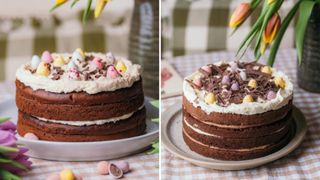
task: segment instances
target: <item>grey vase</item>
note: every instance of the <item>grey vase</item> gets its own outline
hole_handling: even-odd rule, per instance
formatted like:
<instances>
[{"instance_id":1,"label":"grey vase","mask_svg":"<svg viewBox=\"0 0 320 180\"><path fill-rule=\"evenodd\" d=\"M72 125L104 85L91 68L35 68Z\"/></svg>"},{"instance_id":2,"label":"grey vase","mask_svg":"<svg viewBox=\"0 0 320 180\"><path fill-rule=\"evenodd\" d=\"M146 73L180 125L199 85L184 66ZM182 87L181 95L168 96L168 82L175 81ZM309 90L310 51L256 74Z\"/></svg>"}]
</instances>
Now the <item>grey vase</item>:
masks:
<instances>
[{"instance_id":1,"label":"grey vase","mask_svg":"<svg viewBox=\"0 0 320 180\"><path fill-rule=\"evenodd\" d=\"M316 5L314 8L308 23L305 35L303 50L302 57L302 62L298 67L297 75L298 79L298 85L302 88L309 91L313 92L320 93L320 6Z\"/></svg>"},{"instance_id":2,"label":"grey vase","mask_svg":"<svg viewBox=\"0 0 320 180\"><path fill-rule=\"evenodd\" d=\"M134 62L140 64L143 68L143 84L145 95L150 96L154 98L159 98L159 2L155 0L135 0L135 6L132 18L129 45L129 58Z\"/></svg>"}]
</instances>

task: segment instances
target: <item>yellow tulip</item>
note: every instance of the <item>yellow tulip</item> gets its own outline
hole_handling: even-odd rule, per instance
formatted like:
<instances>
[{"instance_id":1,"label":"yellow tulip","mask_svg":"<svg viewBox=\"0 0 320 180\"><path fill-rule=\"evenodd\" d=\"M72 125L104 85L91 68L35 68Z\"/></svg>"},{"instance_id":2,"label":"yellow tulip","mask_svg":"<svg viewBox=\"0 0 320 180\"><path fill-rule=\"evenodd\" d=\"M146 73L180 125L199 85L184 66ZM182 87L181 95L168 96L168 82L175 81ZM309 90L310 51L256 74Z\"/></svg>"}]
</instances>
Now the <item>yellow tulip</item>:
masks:
<instances>
[{"instance_id":1,"label":"yellow tulip","mask_svg":"<svg viewBox=\"0 0 320 180\"><path fill-rule=\"evenodd\" d=\"M55 3L56 5L60 5L63 4L69 0L56 0Z\"/></svg>"},{"instance_id":2,"label":"yellow tulip","mask_svg":"<svg viewBox=\"0 0 320 180\"><path fill-rule=\"evenodd\" d=\"M97 4L95 8L94 13L95 18L99 17L104 8L107 3L111 2L111 0L98 0Z\"/></svg>"},{"instance_id":3,"label":"yellow tulip","mask_svg":"<svg viewBox=\"0 0 320 180\"><path fill-rule=\"evenodd\" d=\"M235 10L232 15L230 19L229 26L229 27L233 28L238 26L247 18L250 13L251 9L251 7L249 3L241 3Z\"/></svg>"},{"instance_id":4,"label":"yellow tulip","mask_svg":"<svg viewBox=\"0 0 320 180\"><path fill-rule=\"evenodd\" d=\"M267 2L269 5L276 1L277 0L268 0Z\"/></svg>"},{"instance_id":5,"label":"yellow tulip","mask_svg":"<svg viewBox=\"0 0 320 180\"><path fill-rule=\"evenodd\" d=\"M268 46L268 45L272 43L280 28L281 23L281 19L278 13L275 13L269 20L263 34L262 39L261 50L261 54L264 54L265 50Z\"/></svg>"}]
</instances>

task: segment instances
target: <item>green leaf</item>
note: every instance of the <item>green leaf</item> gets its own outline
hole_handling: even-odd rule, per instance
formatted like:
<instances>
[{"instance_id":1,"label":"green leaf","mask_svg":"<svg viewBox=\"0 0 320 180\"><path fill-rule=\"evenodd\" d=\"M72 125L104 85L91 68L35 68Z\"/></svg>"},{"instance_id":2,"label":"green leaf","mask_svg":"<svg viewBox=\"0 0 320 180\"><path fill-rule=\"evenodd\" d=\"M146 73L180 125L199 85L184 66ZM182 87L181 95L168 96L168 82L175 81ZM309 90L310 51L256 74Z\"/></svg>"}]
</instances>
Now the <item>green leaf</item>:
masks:
<instances>
[{"instance_id":1,"label":"green leaf","mask_svg":"<svg viewBox=\"0 0 320 180\"><path fill-rule=\"evenodd\" d=\"M84 24L86 23L89 17L91 8L92 0L87 0L87 5L85 10L83 14L82 21Z\"/></svg>"},{"instance_id":2,"label":"green leaf","mask_svg":"<svg viewBox=\"0 0 320 180\"><path fill-rule=\"evenodd\" d=\"M154 100L150 102L154 107L159 108L159 103L160 105L159 100Z\"/></svg>"},{"instance_id":3,"label":"green leaf","mask_svg":"<svg viewBox=\"0 0 320 180\"><path fill-rule=\"evenodd\" d=\"M273 66L275 58L276 55L280 44L283 36L288 26L296 13L298 8L301 1L298 1L289 12L285 18L284 19L280 27L278 34L277 34L270 50L270 53L268 58L267 63L269 66Z\"/></svg>"},{"instance_id":4,"label":"green leaf","mask_svg":"<svg viewBox=\"0 0 320 180\"><path fill-rule=\"evenodd\" d=\"M15 175L10 172L3 169L0 169L0 179L11 180L21 180L21 178Z\"/></svg>"},{"instance_id":5,"label":"green leaf","mask_svg":"<svg viewBox=\"0 0 320 180\"><path fill-rule=\"evenodd\" d=\"M0 146L0 153L13 152L18 152L18 149L16 148L4 146Z\"/></svg>"},{"instance_id":6,"label":"green leaf","mask_svg":"<svg viewBox=\"0 0 320 180\"><path fill-rule=\"evenodd\" d=\"M154 118L150 120L153 122L158 123L159 123L159 118Z\"/></svg>"},{"instance_id":7,"label":"green leaf","mask_svg":"<svg viewBox=\"0 0 320 180\"><path fill-rule=\"evenodd\" d=\"M316 3L315 1L302 1L299 7L299 15L295 30L295 40L297 51L299 64L300 64L302 59L302 55L304 40L305 33L307 25L309 21L310 16L313 8Z\"/></svg>"},{"instance_id":8,"label":"green leaf","mask_svg":"<svg viewBox=\"0 0 320 180\"><path fill-rule=\"evenodd\" d=\"M79 0L74 0L71 5L71 9L72 8L77 4Z\"/></svg>"},{"instance_id":9,"label":"green leaf","mask_svg":"<svg viewBox=\"0 0 320 180\"><path fill-rule=\"evenodd\" d=\"M2 157L0 157L0 163L8 164L20 169L25 170L27 170L27 168L23 165L19 163L16 161Z\"/></svg>"},{"instance_id":10,"label":"green leaf","mask_svg":"<svg viewBox=\"0 0 320 180\"><path fill-rule=\"evenodd\" d=\"M10 119L10 117L0 117L0 123L2 123Z\"/></svg>"},{"instance_id":11,"label":"green leaf","mask_svg":"<svg viewBox=\"0 0 320 180\"><path fill-rule=\"evenodd\" d=\"M152 147L153 149L146 153L149 154L158 154L159 152L159 139L158 139L153 142L152 143Z\"/></svg>"}]
</instances>

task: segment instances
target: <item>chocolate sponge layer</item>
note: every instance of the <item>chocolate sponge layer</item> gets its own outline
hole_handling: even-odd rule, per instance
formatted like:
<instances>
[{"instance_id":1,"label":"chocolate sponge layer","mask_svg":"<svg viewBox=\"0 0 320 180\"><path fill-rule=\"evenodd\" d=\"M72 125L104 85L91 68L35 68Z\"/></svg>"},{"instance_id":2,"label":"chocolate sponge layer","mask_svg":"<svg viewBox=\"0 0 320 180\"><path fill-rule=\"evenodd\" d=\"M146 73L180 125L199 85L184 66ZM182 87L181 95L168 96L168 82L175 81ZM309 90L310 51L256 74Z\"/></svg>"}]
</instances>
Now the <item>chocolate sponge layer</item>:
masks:
<instances>
[{"instance_id":1,"label":"chocolate sponge layer","mask_svg":"<svg viewBox=\"0 0 320 180\"><path fill-rule=\"evenodd\" d=\"M272 123L282 119L285 117L292 108L292 101L289 101L289 103L279 109L275 110L271 110L263 113L251 115L246 115L229 113L225 113L213 112L209 114L208 114L199 107L194 107L192 103L190 102L183 96L183 108L190 114L195 118L201 121L209 122L214 123L221 125L245 126L259 126Z\"/></svg>"},{"instance_id":2,"label":"chocolate sponge layer","mask_svg":"<svg viewBox=\"0 0 320 180\"><path fill-rule=\"evenodd\" d=\"M32 116L65 121L84 121L102 119L106 119L114 117L118 117L123 115L137 111L144 103L144 98L141 81L136 82L132 87L117 90L113 92L105 92L94 95L90 95L83 92L77 92L65 94L52 93L41 90L34 91L17 80L16 83L17 88L16 93L16 103L19 110Z\"/></svg>"},{"instance_id":3,"label":"chocolate sponge layer","mask_svg":"<svg viewBox=\"0 0 320 180\"><path fill-rule=\"evenodd\" d=\"M146 116L146 112L145 107L135 113L127 119L122 120L114 122L111 122L100 125L80 126L76 126L54 123L42 121L36 118L22 112L19 112L18 122L18 126L17 130L19 135L23 136L27 133L33 133L42 140L55 141L68 141L72 142L81 141L95 141L110 140L126 138L143 134L145 130L146 126L145 122Z\"/></svg>"}]
</instances>

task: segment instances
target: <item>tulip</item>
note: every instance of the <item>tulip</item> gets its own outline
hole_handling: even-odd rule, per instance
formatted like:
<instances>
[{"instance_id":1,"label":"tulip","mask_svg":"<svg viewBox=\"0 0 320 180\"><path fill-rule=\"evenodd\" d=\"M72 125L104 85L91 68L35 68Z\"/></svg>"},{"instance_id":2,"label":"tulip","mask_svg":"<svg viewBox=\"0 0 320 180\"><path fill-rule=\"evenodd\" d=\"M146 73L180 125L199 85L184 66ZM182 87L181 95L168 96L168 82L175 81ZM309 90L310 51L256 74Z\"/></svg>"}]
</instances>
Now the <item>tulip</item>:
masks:
<instances>
[{"instance_id":1,"label":"tulip","mask_svg":"<svg viewBox=\"0 0 320 180\"><path fill-rule=\"evenodd\" d=\"M250 13L251 9L251 5L248 3L241 3L235 10L232 15L229 23L229 27L233 28L238 26L247 18Z\"/></svg>"},{"instance_id":2,"label":"tulip","mask_svg":"<svg viewBox=\"0 0 320 180\"><path fill-rule=\"evenodd\" d=\"M269 0L267 1L268 5L269 5L276 1L277 0Z\"/></svg>"},{"instance_id":3,"label":"tulip","mask_svg":"<svg viewBox=\"0 0 320 180\"><path fill-rule=\"evenodd\" d=\"M69 0L56 0L55 3L57 5L61 5L68 1Z\"/></svg>"},{"instance_id":4,"label":"tulip","mask_svg":"<svg viewBox=\"0 0 320 180\"><path fill-rule=\"evenodd\" d=\"M264 54L265 50L269 44L271 44L275 38L275 37L278 32L280 28L281 23L281 19L278 13L275 13L269 20L263 34L262 41L261 50L261 54Z\"/></svg>"},{"instance_id":5,"label":"tulip","mask_svg":"<svg viewBox=\"0 0 320 180\"><path fill-rule=\"evenodd\" d=\"M95 18L98 18L103 10L106 4L110 2L112 0L98 0L97 4L95 8L94 13Z\"/></svg>"}]
</instances>

